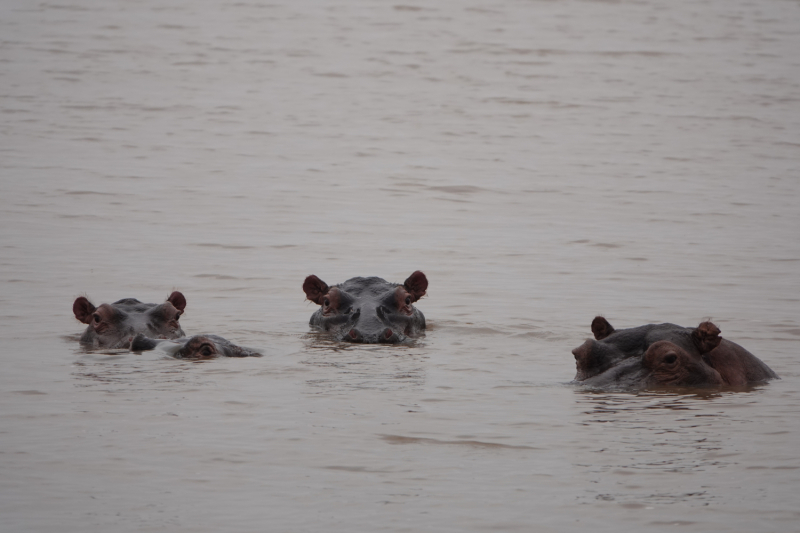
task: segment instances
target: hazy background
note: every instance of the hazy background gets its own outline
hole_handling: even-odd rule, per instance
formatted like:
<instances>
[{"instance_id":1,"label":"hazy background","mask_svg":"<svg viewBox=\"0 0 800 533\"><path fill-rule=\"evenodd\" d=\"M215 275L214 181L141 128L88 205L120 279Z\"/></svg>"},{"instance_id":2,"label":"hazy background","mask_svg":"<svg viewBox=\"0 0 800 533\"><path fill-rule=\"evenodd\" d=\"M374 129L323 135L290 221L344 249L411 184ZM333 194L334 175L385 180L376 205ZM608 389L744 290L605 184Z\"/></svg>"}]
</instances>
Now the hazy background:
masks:
<instances>
[{"instance_id":1,"label":"hazy background","mask_svg":"<svg viewBox=\"0 0 800 533\"><path fill-rule=\"evenodd\" d=\"M788 531L797 525L800 311L800 54L800 4L795 1L443 1L407 4L374 1L286 2L1 2L0 7L0 304L3 371L0 375L0 529L11 531L586 531L653 530ZM724 334L766 361L784 379L749 391L600 394L575 389L572 349L583 342L597 313L619 328L667 321L689 326L711 317ZM175 288L187 295L186 333L213 332L266 353L263 359L186 363L158 354L87 354L78 347L71 301L83 294L97 304L128 297L159 303ZM417 268L428 274L430 289L418 306L428 318L428 335L410 347L341 346L309 332L307 321L316 306L304 301L302 279L313 272L331 285L357 275L377 275L399 283Z\"/></svg>"}]
</instances>

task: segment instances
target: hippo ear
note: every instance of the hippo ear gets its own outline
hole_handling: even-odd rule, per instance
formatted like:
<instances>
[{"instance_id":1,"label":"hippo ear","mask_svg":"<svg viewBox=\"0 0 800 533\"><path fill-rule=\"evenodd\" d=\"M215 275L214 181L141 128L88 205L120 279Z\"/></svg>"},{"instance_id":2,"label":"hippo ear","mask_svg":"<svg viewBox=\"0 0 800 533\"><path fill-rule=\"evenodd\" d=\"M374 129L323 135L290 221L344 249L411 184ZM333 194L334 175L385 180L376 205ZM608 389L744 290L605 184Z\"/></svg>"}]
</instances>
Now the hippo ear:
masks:
<instances>
[{"instance_id":1,"label":"hippo ear","mask_svg":"<svg viewBox=\"0 0 800 533\"><path fill-rule=\"evenodd\" d=\"M405 280L404 285L405 288L412 297L414 302L418 301L421 297L425 295L428 285L428 281L424 273L420 271L415 271Z\"/></svg>"},{"instance_id":2,"label":"hippo ear","mask_svg":"<svg viewBox=\"0 0 800 533\"><path fill-rule=\"evenodd\" d=\"M692 333L691 336L694 343L702 355L713 350L720 344L722 338L718 335L722 332L716 325L709 321L705 321L698 326Z\"/></svg>"},{"instance_id":3,"label":"hippo ear","mask_svg":"<svg viewBox=\"0 0 800 533\"><path fill-rule=\"evenodd\" d=\"M596 340L601 340L607 337L612 334L615 330L611 324L602 316L596 316L592 322L591 329L593 333Z\"/></svg>"},{"instance_id":4,"label":"hippo ear","mask_svg":"<svg viewBox=\"0 0 800 533\"><path fill-rule=\"evenodd\" d=\"M325 293L326 295L329 289L327 284L315 275L309 275L305 280L303 284L303 289L307 297L307 299L320 305L323 304Z\"/></svg>"},{"instance_id":5,"label":"hippo ear","mask_svg":"<svg viewBox=\"0 0 800 533\"><path fill-rule=\"evenodd\" d=\"M173 291L167 299L174 307L180 311L184 311L187 303L185 297L181 292L177 291Z\"/></svg>"},{"instance_id":6,"label":"hippo ear","mask_svg":"<svg viewBox=\"0 0 800 533\"><path fill-rule=\"evenodd\" d=\"M84 323L89 325L92 321L92 316L96 309L96 307L84 297L78 297L73 304L73 311L75 318Z\"/></svg>"}]
</instances>

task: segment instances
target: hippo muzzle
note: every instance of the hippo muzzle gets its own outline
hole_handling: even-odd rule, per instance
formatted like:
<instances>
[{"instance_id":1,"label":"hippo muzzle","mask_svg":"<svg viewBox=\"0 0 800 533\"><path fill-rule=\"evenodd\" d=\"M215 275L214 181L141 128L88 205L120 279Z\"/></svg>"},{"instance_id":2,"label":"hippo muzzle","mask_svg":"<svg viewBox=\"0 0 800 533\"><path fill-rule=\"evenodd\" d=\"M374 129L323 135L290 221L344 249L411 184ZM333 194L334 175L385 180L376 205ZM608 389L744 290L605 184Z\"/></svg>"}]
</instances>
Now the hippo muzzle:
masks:
<instances>
[{"instance_id":1,"label":"hippo muzzle","mask_svg":"<svg viewBox=\"0 0 800 533\"><path fill-rule=\"evenodd\" d=\"M342 341L357 343L370 343L393 344L404 342L408 338L403 332L405 328L404 322L408 322L407 317L401 316L394 316L391 310L381 305L362 312L363 308L358 310L352 315L351 326L341 337Z\"/></svg>"}]
</instances>

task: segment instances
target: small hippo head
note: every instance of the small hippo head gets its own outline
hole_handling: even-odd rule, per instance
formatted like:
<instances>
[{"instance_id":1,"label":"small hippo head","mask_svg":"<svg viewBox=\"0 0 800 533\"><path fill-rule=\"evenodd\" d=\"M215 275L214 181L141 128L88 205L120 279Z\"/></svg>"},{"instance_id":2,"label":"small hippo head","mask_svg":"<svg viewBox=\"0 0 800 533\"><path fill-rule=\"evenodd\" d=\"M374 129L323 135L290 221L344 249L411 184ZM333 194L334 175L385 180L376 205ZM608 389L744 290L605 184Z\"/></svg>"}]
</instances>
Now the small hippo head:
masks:
<instances>
[{"instance_id":1,"label":"small hippo head","mask_svg":"<svg viewBox=\"0 0 800 533\"><path fill-rule=\"evenodd\" d=\"M668 323L647 325L628 329L616 330L604 317L598 316L593 320L591 327L594 337L572 351L576 361L576 381L583 381L604 372L630 357L641 357L655 342L667 340L693 355L701 356L717 347L721 340L719 336L720 331L712 322L703 322L696 328L687 328Z\"/></svg>"},{"instance_id":2,"label":"small hippo head","mask_svg":"<svg viewBox=\"0 0 800 533\"><path fill-rule=\"evenodd\" d=\"M73 304L73 313L78 320L88 325L80 339L81 343L93 348L128 348L133 337L139 332L155 338L178 338L184 335L178 321L186 306L186 299L180 292L174 291L163 304L148 304L132 298L126 298L110 304L102 304L96 308L86 297L78 297Z\"/></svg>"},{"instance_id":3,"label":"small hippo head","mask_svg":"<svg viewBox=\"0 0 800 533\"><path fill-rule=\"evenodd\" d=\"M425 327L425 317L413 304L426 294L428 281L424 273L416 271L401 284L391 283L377 277L356 277L338 285L329 286L315 275L308 276L302 285L307 299L321 306L311 317L310 325L332 333L339 340L366 343L397 343L419 335Z\"/></svg>"},{"instance_id":4,"label":"small hippo head","mask_svg":"<svg viewBox=\"0 0 800 533\"><path fill-rule=\"evenodd\" d=\"M645 383L650 386L689 386L698 387L723 385L724 381L719 372L706 363L700 354L690 352L668 341L657 341L650 346L641 359L642 365L650 373Z\"/></svg>"},{"instance_id":5,"label":"small hippo head","mask_svg":"<svg viewBox=\"0 0 800 533\"><path fill-rule=\"evenodd\" d=\"M149 338L139 333L132 341L130 349L137 352L151 350L159 347L175 358L184 359L206 359L218 357L261 357L261 354L252 349L236 345L223 338L216 335L205 334L171 340Z\"/></svg>"}]
</instances>

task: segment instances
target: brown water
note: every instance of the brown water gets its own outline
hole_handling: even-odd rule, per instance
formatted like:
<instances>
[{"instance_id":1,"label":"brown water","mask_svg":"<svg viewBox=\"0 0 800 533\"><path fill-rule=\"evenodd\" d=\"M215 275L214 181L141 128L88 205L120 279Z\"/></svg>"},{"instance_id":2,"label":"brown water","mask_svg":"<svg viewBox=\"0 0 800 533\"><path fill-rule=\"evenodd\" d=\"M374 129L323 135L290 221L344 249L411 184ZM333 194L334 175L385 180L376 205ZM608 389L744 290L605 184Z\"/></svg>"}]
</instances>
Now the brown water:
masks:
<instances>
[{"instance_id":1,"label":"brown water","mask_svg":"<svg viewBox=\"0 0 800 533\"><path fill-rule=\"evenodd\" d=\"M797 531L800 518L800 364L800 3L780 0L413 2L77 2L6 2L0 5L0 332L4 344L0 382L0 530L5 531L629 531ZM784 379L745 391L589 392L568 384L575 372L571 349L583 342L597 313L619 328L668 321L689 326L711 317L727 337L760 356ZM312 272L332 284L360 274L400 281L418 268L430 279L429 295L418 304L429 320L428 335L412 346L342 346L308 331L313 305L303 301L302 280ZM85 293L97 304L128 297L159 303L175 288L189 299L183 326L187 333L212 332L264 351L265 358L190 363L158 353L87 353L78 348L71 301Z\"/></svg>"}]
</instances>

